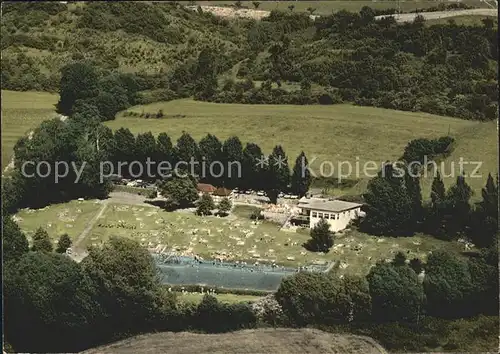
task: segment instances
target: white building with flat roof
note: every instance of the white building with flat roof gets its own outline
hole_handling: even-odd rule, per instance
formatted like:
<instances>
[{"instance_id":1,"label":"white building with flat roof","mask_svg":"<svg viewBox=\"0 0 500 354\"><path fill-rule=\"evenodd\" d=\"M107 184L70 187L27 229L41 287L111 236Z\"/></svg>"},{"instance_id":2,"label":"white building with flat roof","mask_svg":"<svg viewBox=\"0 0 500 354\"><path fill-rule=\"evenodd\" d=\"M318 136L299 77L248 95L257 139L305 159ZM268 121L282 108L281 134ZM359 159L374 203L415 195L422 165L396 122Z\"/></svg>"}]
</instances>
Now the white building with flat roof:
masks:
<instances>
[{"instance_id":1,"label":"white building with flat roof","mask_svg":"<svg viewBox=\"0 0 500 354\"><path fill-rule=\"evenodd\" d=\"M309 227L313 228L321 219L325 219L331 226L331 230L335 232L345 229L352 220L364 215L361 209L362 204L349 202L340 200L333 200L321 198L306 198L304 197L299 200L298 208L301 208L301 214L309 217Z\"/></svg>"}]
</instances>

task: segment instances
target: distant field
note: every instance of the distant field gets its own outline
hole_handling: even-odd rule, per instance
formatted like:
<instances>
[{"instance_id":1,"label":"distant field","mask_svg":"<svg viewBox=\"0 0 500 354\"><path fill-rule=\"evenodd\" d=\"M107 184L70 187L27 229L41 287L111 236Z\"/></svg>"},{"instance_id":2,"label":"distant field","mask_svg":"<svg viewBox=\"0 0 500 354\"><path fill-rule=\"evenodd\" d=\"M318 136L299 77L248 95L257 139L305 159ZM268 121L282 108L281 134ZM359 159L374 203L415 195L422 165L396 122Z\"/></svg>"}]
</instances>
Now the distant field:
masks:
<instances>
[{"instance_id":1,"label":"distant field","mask_svg":"<svg viewBox=\"0 0 500 354\"><path fill-rule=\"evenodd\" d=\"M215 296L219 302L231 304L235 303L246 302L250 302L257 301L263 297L258 296L246 295L224 294L216 294ZM198 303L203 299L204 294L198 293L178 293L177 296L178 300L188 303Z\"/></svg>"},{"instance_id":2,"label":"distant field","mask_svg":"<svg viewBox=\"0 0 500 354\"><path fill-rule=\"evenodd\" d=\"M132 107L128 111L155 113L162 108L167 118L156 120L118 115L116 120L105 123L114 130L126 126L135 134L150 131L156 135L164 131L176 141L184 131L190 133L197 141L208 133L214 134L221 140L236 134L244 143L253 142L259 144L265 153L269 153L275 145L280 144L285 148L291 166L301 150L305 151L313 171L320 172L323 161L323 174L337 176L339 163L345 161L351 162L353 179L366 177L362 167L367 160L377 162L379 166L382 162L399 158L408 142L416 138L435 138L450 133L457 141L456 152L445 162L448 175L454 160L454 170L458 171L458 163L461 156L467 161L482 161L482 178L470 178L468 181L476 192L476 197L480 197L480 190L484 185L488 173L497 171L497 151L496 122L484 123L422 113L406 112L369 107L361 107L350 105L315 106L270 105L219 104L193 101L188 99L168 102L159 102L148 105ZM424 196L428 196L431 179L423 181ZM353 193L361 193L366 181L353 189ZM445 179L448 185L454 181L455 177ZM342 170L346 175L349 171L345 166ZM334 168L332 173L328 160L332 163ZM356 174L356 162L360 168Z\"/></svg>"},{"instance_id":3,"label":"distant field","mask_svg":"<svg viewBox=\"0 0 500 354\"><path fill-rule=\"evenodd\" d=\"M358 12L362 7L366 6L377 9L382 9L397 8L399 3L395 0L389 1L385 0L375 1L365 1L361 0L347 1L338 1L333 0L329 1L261 1L258 9L270 11L276 9L289 11L288 6L293 5L294 11L301 12L305 12L309 7L317 9L314 14L323 15L342 10ZM409 11L437 6L441 1L399 1L401 11ZM203 6L210 6L219 5L226 6L233 5L236 1L196 1L197 4ZM474 6L488 9L488 5L478 0L464 0L463 3ZM242 5L251 9L255 9L251 1L242 1ZM188 1L181 1L183 3L187 5Z\"/></svg>"},{"instance_id":4,"label":"distant field","mask_svg":"<svg viewBox=\"0 0 500 354\"><path fill-rule=\"evenodd\" d=\"M327 254L306 251L301 245L310 237L308 231L294 232L280 231L277 224L266 222L254 226L247 217L248 207L225 218L195 216L192 212L167 212L155 207L117 204L110 204L107 209L84 240L82 246L98 245L112 236L120 236L134 239L146 247L166 246L166 250L177 249L179 253L193 253L208 259L213 259L217 252L241 261L267 263L275 262L280 265L293 267L322 262L326 264L335 261L339 262L339 274L366 274L375 262L382 259L392 259L398 251L404 252L408 258L416 257L425 260L429 251L442 248L457 252L463 250L458 242L446 242L424 235L397 238L375 237L353 230L335 236L335 247ZM67 232L73 239L81 233L89 221L98 211L100 207L93 201L73 202L55 205L39 210L21 211L17 215L21 229L31 235L40 226L46 229L55 243L62 232Z\"/></svg>"},{"instance_id":5,"label":"distant field","mask_svg":"<svg viewBox=\"0 0 500 354\"><path fill-rule=\"evenodd\" d=\"M482 25L482 20L486 18L493 19L496 26L498 26L498 20L496 17L484 16L471 15L469 16L458 16L451 18L434 19L430 20L426 20L426 25L447 24L451 19L456 22L457 25L465 25L469 26Z\"/></svg>"},{"instance_id":6,"label":"distant field","mask_svg":"<svg viewBox=\"0 0 500 354\"><path fill-rule=\"evenodd\" d=\"M12 157L13 152L13 148L18 139L34 128L38 126L41 121L55 117L56 115L54 106L58 100L58 95L44 92L20 92L1 90L1 106L2 120L1 125L2 131L1 136L2 158L1 165L3 170L9 163Z\"/></svg>"}]
</instances>

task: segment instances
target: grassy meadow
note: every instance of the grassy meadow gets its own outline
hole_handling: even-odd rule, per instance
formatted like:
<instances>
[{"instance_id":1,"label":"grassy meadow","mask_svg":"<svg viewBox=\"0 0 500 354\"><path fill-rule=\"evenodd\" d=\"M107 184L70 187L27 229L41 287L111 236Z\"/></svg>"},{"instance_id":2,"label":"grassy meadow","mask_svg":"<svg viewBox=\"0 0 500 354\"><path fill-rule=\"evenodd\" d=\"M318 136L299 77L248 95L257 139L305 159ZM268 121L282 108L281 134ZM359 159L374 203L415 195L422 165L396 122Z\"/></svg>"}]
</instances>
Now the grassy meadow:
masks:
<instances>
[{"instance_id":1,"label":"grassy meadow","mask_svg":"<svg viewBox=\"0 0 500 354\"><path fill-rule=\"evenodd\" d=\"M487 16L469 15L463 16L456 16L451 18L447 18L437 19L426 20L426 26L441 24L447 24L451 20L455 21L456 25L477 26L482 26L482 20L488 18L493 19L495 27L499 26L498 25L498 19L494 17Z\"/></svg>"},{"instance_id":2,"label":"grassy meadow","mask_svg":"<svg viewBox=\"0 0 500 354\"><path fill-rule=\"evenodd\" d=\"M191 212L166 212L156 207L127 205L110 203L104 213L84 240L80 246L98 245L112 236L119 236L134 239L146 247L166 246L166 250L175 250L179 253L196 254L210 260L222 254L240 261L268 263L274 261L278 264L286 266L295 266L311 264L328 264L332 262L338 262L340 274L366 274L371 266L379 259L392 259L398 251L404 252L408 258L418 257L425 260L430 251L445 247L449 250L462 251L458 243L441 241L426 235L416 235L412 237L390 238L372 236L352 230L337 234L334 248L327 254L306 251L301 245L309 238L309 232L305 230L296 232L280 231L277 224L266 222L254 225L247 215L248 208L237 207L233 214L224 218L198 216ZM72 202L36 210L23 210L16 215L21 229L30 235L40 226L45 228L55 243L62 232L67 232L74 239L101 208L95 201Z\"/></svg>"},{"instance_id":3,"label":"grassy meadow","mask_svg":"<svg viewBox=\"0 0 500 354\"><path fill-rule=\"evenodd\" d=\"M88 201L90 200L80 201L75 200L67 203L54 204L40 209L22 209L15 215L15 219L20 227L26 234L29 241L38 227L44 228L48 233L55 244L62 233L68 234L74 241L102 206L95 201Z\"/></svg>"},{"instance_id":4,"label":"grassy meadow","mask_svg":"<svg viewBox=\"0 0 500 354\"><path fill-rule=\"evenodd\" d=\"M13 154L13 148L18 139L39 125L44 120L56 117L55 106L58 100L58 95L45 92L20 92L5 90L1 90L1 99L2 103L1 107L2 119L1 125L2 131L1 135L2 159L2 172L10 161Z\"/></svg>"},{"instance_id":5,"label":"grassy meadow","mask_svg":"<svg viewBox=\"0 0 500 354\"><path fill-rule=\"evenodd\" d=\"M339 162L349 161L352 167L351 179L362 179L357 187L343 193L354 194L361 193L366 185L366 178L374 173L369 164L365 172L363 167L366 162L373 161L379 166L383 161L399 159L408 141L417 138L435 138L449 134L457 140L456 149L451 157L445 161L445 171L449 176L451 167L457 172L460 156L466 161L482 161L481 178L469 178L468 182L479 197L488 172L497 172L497 147L496 122L479 122L415 112L406 112L370 107L361 107L346 104L327 106L262 105L224 104L208 103L185 99L132 107L127 111L154 113L161 109L166 116L162 119L147 119L136 117L124 117L122 112L116 120L105 123L114 130L127 126L134 134L150 131L155 135L165 131L175 142L185 130L198 141L208 133L214 134L220 139L226 139L234 134L244 142L256 142L266 153L270 153L273 147L278 144L283 145L291 166L302 149L307 154L311 169L317 172L323 171L324 176L338 176ZM432 179L431 175L422 182L424 196L428 196ZM449 177L444 179L447 185L453 184L455 177ZM341 169L344 175L348 174L348 168L345 164Z\"/></svg>"},{"instance_id":6,"label":"grassy meadow","mask_svg":"<svg viewBox=\"0 0 500 354\"><path fill-rule=\"evenodd\" d=\"M152 131L155 135L166 131L175 141L185 130L198 140L208 133L214 134L221 140L236 134L244 142L254 142L263 148L265 153L269 153L275 145L280 144L285 148L291 166L301 150L305 151L312 169L327 176L338 177L339 162L348 161L352 166L352 179L361 179L357 185L347 190L330 190L331 194L358 194L364 192L371 169L364 171L362 166L368 161L381 162L400 158L407 142L418 137L433 138L450 133L457 141L455 152L446 160L443 172L448 175L459 170L460 156L466 161L482 161L479 172L482 176L478 178L469 178L468 182L475 191L475 199L480 198L480 190L484 185L487 174L498 170L497 133L496 122L478 122L414 112L404 112L371 107L361 107L350 105L316 106L219 104L184 99L168 102L159 102L147 105L131 107L128 111L155 113L162 108L165 118L159 120L134 117L124 117L122 112L116 120L105 123L114 130L127 126L134 134ZM58 101L58 95L41 92L19 92L2 90L2 170L8 165L12 157L14 145L18 139L34 128L42 121L56 116L54 104ZM432 179L432 174L422 180L424 197L428 196ZM454 182L454 177L446 177L445 181L448 186ZM465 165L465 171L469 173L474 169L474 165ZM345 164L341 169L343 174L349 173L348 168Z\"/></svg>"},{"instance_id":7,"label":"grassy meadow","mask_svg":"<svg viewBox=\"0 0 500 354\"><path fill-rule=\"evenodd\" d=\"M261 296L245 295L225 294L216 294L215 296L219 302L223 303L230 304L245 302L253 302L258 300L262 298ZM193 303L198 304L203 298L204 294L198 293L177 293L177 299L183 302L188 303Z\"/></svg>"},{"instance_id":8,"label":"grassy meadow","mask_svg":"<svg viewBox=\"0 0 500 354\"><path fill-rule=\"evenodd\" d=\"M377 9L398 8L398 2L394 0L366 1L362 0L344 1L328 0L330 1L261 1L258 10L264 10L269 11L276 10L289 11L288 7L293 4L295 12L306 12L309 7L316 9L314 14L325 15L342 10L355 12L359 11L362 7L366 6ZM401 0L399 3L402 11L411 11L417 9L427 8L436 6L441 2L437 1L419 1L411 0L407 1ZM196 1L197 4L203 6L227 6L234 5L235 1ZM478 0L464 0L463 3L481 8L489 6ZM242 1L242 6L246 7L250 9L254 9L253 1ZM187 5L189 1L182 1L180 2Z\"/></svg>"}]
</instances>

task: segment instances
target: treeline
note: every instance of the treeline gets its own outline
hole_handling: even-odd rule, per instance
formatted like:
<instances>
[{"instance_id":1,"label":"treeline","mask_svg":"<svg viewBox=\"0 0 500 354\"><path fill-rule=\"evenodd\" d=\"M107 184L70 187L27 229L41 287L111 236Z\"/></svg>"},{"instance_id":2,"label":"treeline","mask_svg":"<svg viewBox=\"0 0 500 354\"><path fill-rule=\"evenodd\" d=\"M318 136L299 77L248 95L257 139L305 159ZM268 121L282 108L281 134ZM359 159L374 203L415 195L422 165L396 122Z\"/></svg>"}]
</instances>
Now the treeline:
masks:
<instances>
[{"instance_id":1,"label":"treeline","mask_svg":"<svg viewBox=\"0 0 500 354\"><path fill-rule=\"evenodd\" d=\"M471 6L464 3L457 2L459 3L452 3L448 4L444 3L440 3L436 6L432 7L416 9L408 12L412 13L431 12L443 11L452 10L461 10L472 9L476 8L475 6Z\"/></svg>"},{"instance_id":2,"label":"treeline","mask_svg":"<svg viewBox=\"0 0 500 354\"><path fill-rule=\"evenodd\" d=\"M498 230L498 175L496 180L489 174L485 186L482 190L482 200L474 205L470 202L473 192L463 174L457 176L456 183L446 190L438 166L432 166L432 162L444 159L452 152L455 140L449 136L444 136L437 139L416 139L409 142L400 161L394 162L386 162L376 177L370 180L363 198L366 217L358 221L361 231L376 235L408 236L420 231L447 240L468 239L481 248L491 246L495 241ZM434 174L429 201L423 202L420 181L422 174Z\"/></svg>"},{"instance_id":3,"label":"treeline","mask_svg":"<svg viewBox=\"0 0 500 354\"><path fill-rule=\"evenodd\" d=\"M482 200L473 206L470 201L473 192L462 174L458 176L455 183L446 190L439 171L435 171L429 203L423 203L420 185L420 178L406 169L404 176L400 176L401 169L397 172L393 164L387 163L377 177L373 178L368 184L367 191L363 194L366 211L366 218L362 219L359 226L362 231L377 235L384 235L401 236L412 235L417 232L424 232L445 240L470 240L476 245L482 247L491 246L495 241L498 230L498 176L496 183L490 173L482 192Z\"/></svg>"},{"instance_id":4,"label":"treeline","mask_svg":"<svg viewBox=\"0 0 500 354\"><path fill-rule=\"evenodd\" d=\"M398 253L391 262L381 261L371 268L366 278L348 275L340 277L334 273L325 274L301 273L289 278L284 279L275 296L283 310L286 320L299 327L310 326L319 326L324 329L347 331L372 336L388 349L398 351L424 351L438 347L446 336L446 320L482 315L498 316L498 251L495 245L475 256L463 259L445 251L432 252L425 263L418 259L407 260L403 253ZM450 351L457 349L457 343L445 343ZM490 328L489 337L495 337L497 328Z\"/></svg>"},{"instance_id":5,"label":"treeline","mask_svg":"<svg viewBox=\"0 0 500 354\"><path fill-rule=\"evenodd\" d=\"M4 319L5 341L15 352L75 352L136 334L158 331L178 331L195 330L215 333L224 331L255 327L257 318L248 304L229 305L218 303L214 297L207 296L198 305L177 301L175 293L169 292L161 285L153 259L147 250L142 248L134 241L123 238L112 238L101 248L90 248L88 256L79 264L64 255L41 249L30 250L25 236L10 217L3 217L4 232L3 236L4 248Z\"/></svg>"},{"instance_id":6,"label":"treeline","mask_svg":"<svg viewBox=\"0 0 500 354\"><path fill-rule=\"evenodd\" d=\"M312 181L307 158L303 152L296 158L294 168L290 170L286 153L281 146L277 145L267 157L256 143L248 143L244 146L238 137L234 136L222 142L215 135L209 134L197 142L185 131L174 145L167 133L160 133L156 138L149 132L134 136L128 128L121 128L114 132L99 122L99 110L94 106L85 103L78 106L78 111L65 122L55 119L43 122L30 137L21 137L14 147L15 169L10 178L5 179L3 186L4 209L14 211L22 207L41 207L48 204L65 201L81 197L105 198L111 189L110 176L119 174L124 178L142 179L153 182L177 176L175 169L184 170L197 177L192 182L195 188L197 182L209 183L219 187L264 190L274 204L280 192L289 192L302 196L306 194ZM61 165L65 163L69 166L68 170ZM36 165L44 160L41 166Z\"/></svg>"}]
</instances>

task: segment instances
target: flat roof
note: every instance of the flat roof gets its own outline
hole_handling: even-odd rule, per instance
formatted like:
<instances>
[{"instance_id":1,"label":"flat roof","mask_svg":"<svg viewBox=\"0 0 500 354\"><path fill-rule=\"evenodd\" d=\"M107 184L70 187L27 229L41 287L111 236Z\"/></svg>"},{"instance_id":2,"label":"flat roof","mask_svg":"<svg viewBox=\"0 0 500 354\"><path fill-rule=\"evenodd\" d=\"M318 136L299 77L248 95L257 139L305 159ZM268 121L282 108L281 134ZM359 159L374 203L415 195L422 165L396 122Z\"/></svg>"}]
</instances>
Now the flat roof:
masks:
<instances>
[{"instance_id":1,"label":"flat roof","mask_svg":"<svg viewBox=\"0 0 500 354\"><path fill-rule=\"evenodd\" d=\"M332 200L320 198L301 198L299 201L298 207L304 209L318 210L325 211L336 212L340 212L360 207L362 206L362 204L350 202L339 200Z\"/></svg>"}]
</instances>

